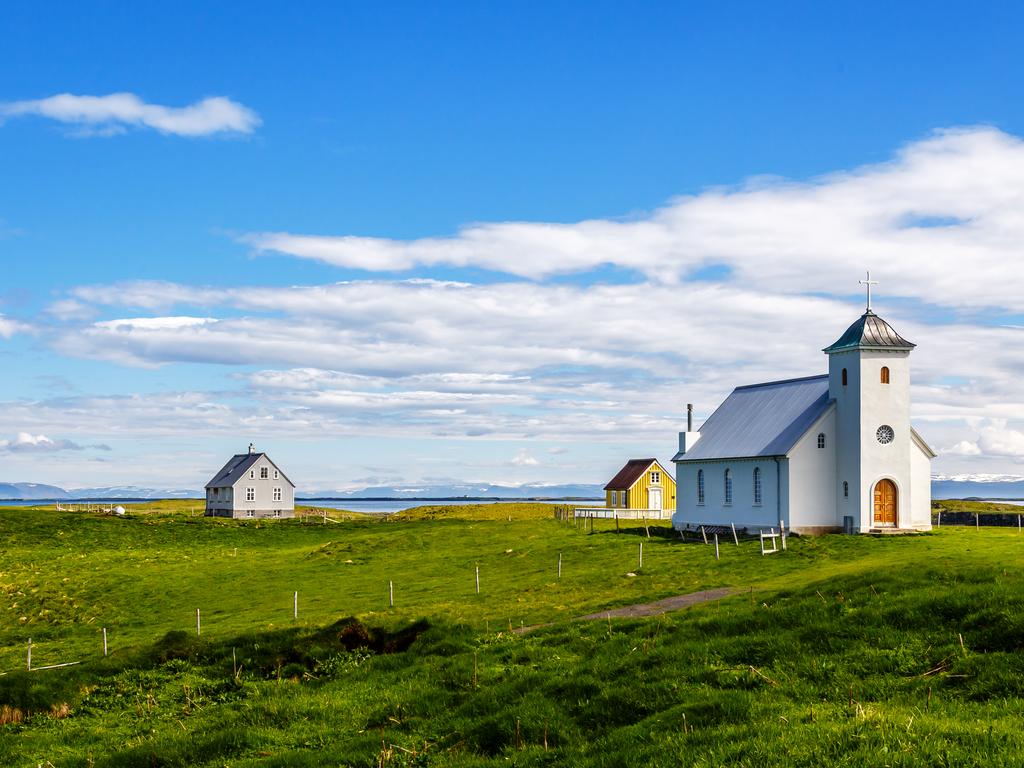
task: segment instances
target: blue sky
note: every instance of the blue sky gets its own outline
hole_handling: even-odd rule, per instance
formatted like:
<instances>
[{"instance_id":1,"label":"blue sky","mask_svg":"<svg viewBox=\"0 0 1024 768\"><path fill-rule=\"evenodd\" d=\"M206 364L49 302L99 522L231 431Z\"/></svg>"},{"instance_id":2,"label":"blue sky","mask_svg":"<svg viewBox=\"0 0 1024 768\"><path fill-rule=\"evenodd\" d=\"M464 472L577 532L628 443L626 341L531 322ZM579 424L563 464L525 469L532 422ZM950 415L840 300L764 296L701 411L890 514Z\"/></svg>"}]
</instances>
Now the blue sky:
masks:
<instances>
[{"instance_id":1,"label":"blue sky","mask_svg":"<svg viewBox=\"0 0 1024 768\"><path fill-rule=\"evenodd\" d=\"M601 482L630 454L670 456L686 401L705 417L733 385L824 370L821 351L859 312L858 278L867 267L879 277L878 310L921 347L915 354L915 421L940 452L936 474L1018 476L1024 455L1019 248L1024 232L1024 108L1020 101L1022 9L1013 3L907 3L475 4L217 4L23 4L0 9L0 362L0 481L198 487L226 456L253 441L280 459L302 486L319 489L456 479L477 482Z\"/></svg>"}]
</instances>

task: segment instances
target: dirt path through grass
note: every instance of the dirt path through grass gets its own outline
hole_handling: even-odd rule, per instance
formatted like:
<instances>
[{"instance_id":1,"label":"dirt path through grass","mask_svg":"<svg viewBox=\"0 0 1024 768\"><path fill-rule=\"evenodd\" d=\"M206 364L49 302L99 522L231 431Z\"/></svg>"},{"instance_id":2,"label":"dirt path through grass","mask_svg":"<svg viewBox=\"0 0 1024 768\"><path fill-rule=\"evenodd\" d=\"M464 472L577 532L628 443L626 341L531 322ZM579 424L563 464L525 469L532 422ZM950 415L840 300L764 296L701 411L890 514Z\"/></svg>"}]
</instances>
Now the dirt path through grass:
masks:
<instances>
[{"instance_id":1,"label":"dirt path through grass","mask_svg":"<svg viewBox=\"0 0 1024 768\"><path fill-rule=\"evenodd\" d=\"M723 587L675 596L647 603L631 605L613 609L604 610L575 618L576 621L589 620L597 620L615 618L639 618L659 615L691 606L724 598L738 592L735 588ZM516 634L523 634L533 630L553 625L549 623L523 627L515 630Z\"/></svg>"},{"instance_id":2,"label":"dirt path through grass","mask_svg":"<svg viewBox=\"0 0 1024 768\"><path fill-rule=\"evenodd\" d=\"M596 620L610 618L638 618L658 615L671 611L679 610L686 607L723 598L737 592L734 588L724 587L675 596L648 603L632 605L598 612L579 617L579 620Z\"/></svg>"}]
</instances>

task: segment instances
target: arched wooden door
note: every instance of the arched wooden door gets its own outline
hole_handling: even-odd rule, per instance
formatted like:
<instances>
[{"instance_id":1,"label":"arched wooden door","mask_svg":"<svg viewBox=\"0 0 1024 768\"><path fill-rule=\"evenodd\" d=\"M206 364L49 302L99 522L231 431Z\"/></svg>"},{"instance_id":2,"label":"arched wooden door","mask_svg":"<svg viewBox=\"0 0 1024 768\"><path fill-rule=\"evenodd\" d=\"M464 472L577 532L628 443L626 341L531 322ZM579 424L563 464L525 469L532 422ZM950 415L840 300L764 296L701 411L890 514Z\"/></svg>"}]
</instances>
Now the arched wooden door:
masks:
<instances>
[{"instance_id":1,"label":"arched wooden door","mask_svg":"<svg viewBox=\"0 0 1024 768\"><path fill-rule=\"evenodd\" d=\"M874 492L874 525L897 525L897 520L898 505L897 490L895 485L890 479L882 479L876 484Z\"/></svg>"}]
</instances>

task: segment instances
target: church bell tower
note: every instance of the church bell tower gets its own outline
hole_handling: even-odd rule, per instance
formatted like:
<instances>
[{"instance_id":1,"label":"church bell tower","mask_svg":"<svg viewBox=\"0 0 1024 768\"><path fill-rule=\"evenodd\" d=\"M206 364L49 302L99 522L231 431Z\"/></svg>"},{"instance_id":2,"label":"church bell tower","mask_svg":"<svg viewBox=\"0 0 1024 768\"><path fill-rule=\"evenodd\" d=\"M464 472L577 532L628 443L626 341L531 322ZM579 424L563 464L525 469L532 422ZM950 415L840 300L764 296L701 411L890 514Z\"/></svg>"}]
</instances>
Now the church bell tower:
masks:
<instances>
[{"instance_id":1,"label":"church bell tower","mask_svg":"<svg viewBox=\"0 0 1024 768\"><path fill-rule=\"evenodd\" d=\"M848 328L838 340L823 350L829 356L829 396L836 403L837 495L837 524L848 526L851 518L853 531L860 532L875 529L911 527L912 462L913 440L919 440L910 424L910 380L909 357L915 345L903 338L871 309L871 281L869 272L868 279L860 282L868 287L866 312Z\"/></svg>"}]
</instances>

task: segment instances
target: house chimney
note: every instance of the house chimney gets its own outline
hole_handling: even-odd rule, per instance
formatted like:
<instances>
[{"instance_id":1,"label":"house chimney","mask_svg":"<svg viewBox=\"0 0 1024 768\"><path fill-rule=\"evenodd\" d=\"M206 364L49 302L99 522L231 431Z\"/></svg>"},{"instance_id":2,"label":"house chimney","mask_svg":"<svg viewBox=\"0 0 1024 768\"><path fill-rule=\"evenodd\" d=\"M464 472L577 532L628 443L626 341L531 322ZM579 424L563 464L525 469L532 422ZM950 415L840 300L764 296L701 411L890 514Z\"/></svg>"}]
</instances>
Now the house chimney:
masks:
<instances>
[{"instance_id":1,"label":"house chimney","mask_svg":"<svg viewBox=\"0 0 1024 768\"><path fill-rule=\"evenodd\" d=\"M250 454L254 453L254 444L250 442L248 450L249 454Z\"/></svg>"},{"instance_id":2,"label":"house chimney","mask_svg":"<svg viewBox=\"0 0 1024 768\"><path fill-rule=\"evenodd\" d=\"M687 404L687 432L693 432L693 404Z\"/></svg>"}]
</instances>

